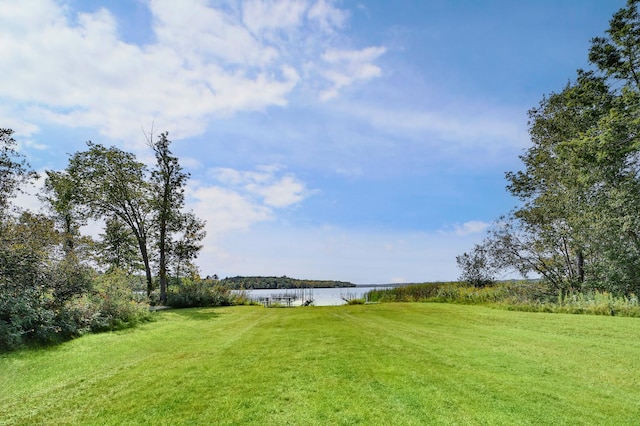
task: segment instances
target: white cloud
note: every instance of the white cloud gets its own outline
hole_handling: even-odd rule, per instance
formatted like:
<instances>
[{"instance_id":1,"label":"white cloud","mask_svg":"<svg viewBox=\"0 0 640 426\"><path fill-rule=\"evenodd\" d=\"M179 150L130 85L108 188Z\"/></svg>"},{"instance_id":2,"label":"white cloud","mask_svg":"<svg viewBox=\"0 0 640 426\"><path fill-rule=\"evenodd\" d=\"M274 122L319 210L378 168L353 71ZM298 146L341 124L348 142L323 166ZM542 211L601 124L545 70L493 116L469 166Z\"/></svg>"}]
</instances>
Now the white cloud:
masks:
<instances>
[{"instance_id":1,"label":"white cloud","mask_svg":"<svg viewBox=\"0 0 640 426\"><path fill-rule=\"evenodd\" d=\"M153 15L156 20L155 29L160 45L170 48L180 56L192 65L198 65L203 62L213 62L227 65L254 66L266 65L276 59L278 55L277 49L263 45L242 25L238 22L239 18L235 12L219 8L210 7L207 1L201 0L183 0L179 2L172 0L151 0L150 4Z\"/></svg>"},{"instance_id":2,"label":"white cloud","mask_svg":"<svg viewBox=\"0 0 640 426\"><path fill-rule=\"evenodd\" d=\"M14 132L14 138L24 140L30 137L39 131L39 126L12 115L7 108L0 106L0 123L2 128L11 128Z\"/></svg>"},{"instance_id":3,"label":"white cloud","mask_svg":"<svg viewBox=\"0 0 640 426\"><path fill-rule=\"evenodd\" d=\"M418 152L424 153L424 158L451 158L461 166L490 164L494 161L504 161L516 158L518 153L529 145L529 138L525 122L518 112L493 106L470 104L463 107L447 104L438 107L427 105L412 108L387 106L383 108L375 105L350 103L342 106L343 112L359 118L374 130L384 143L394 140L400 141ZM392 147L397 150L397 146Z\"/></svg>"},{"instance_id":4,"label":"white cloud","mask_svg":"<svg viewBox=\"0 0 640 426\"><path fill-rule=\"evenodd\" d=\"M274 207L286 207L297 203L301 201L305 198L305 186L300 182L291 176L285 176L267 186L257 186L253 189L264 197L264 201L266 205Z\"/></svg>"},{"instance_id":5,"label":"white cloud","mask_svg":"<svg viewBox=\"0 0 640 426\"><path fill-rule=\"evenodd\" d=\"M335 29L343 28L348 18L349 14L345 11L339 9L335 7L329 2L325 0L318 0L313 4L308 13L309 19L317 21L322 28L329 31L333 31Z\"/></svg>"},{"instance_id":6,"label":"white cloud","mask_svg":"<svg viewBox=\"0 0 640 426\"><path fill-rule=\"evenodd\" d=\"M197 216L207 221L207 231L210 237L237 230L246 230L257 223L274 219L271 209L266 206L258 204L253 200L235 191L223 187L211 186L197 186L190 191L191 205Z\"/></svg>"},{"instance_id":7,"label":"white cloud","mask_svg":"<svg viewBox=\"0 0 640 426\"><path fill-rule=\"evenodd\" d=\"M243 3L243 21L253 34L257 36L261 35L264 31L272 30L298 28L303 24L304 14L308 6L307 1L297 0L248 0Z\"/></svg>"},{"instance_id":8,"label":"white cloud","mask_svg":"<svg viewBox=\"0 0 640 426\"><path fill-rule=\"evenodd\" d=\"M337 97L341 89L351 85L358 81L365 81L375 77L379 77L382 72L380 68L372 63L387 50L383 47L369 47L361 50L347 50L331 49L327 51L321 56L325 63L330 66L322 72L326 79L331 82L331 86L327 89L320 93L321 99L328 100Z\"/></svg>"},{"instance_id":9,"label":"white cloud","mask_svg":"<svg viewBox=\"0 0 640 426\"><path fill-rule=\"evenodd\" d=\"M464 223L460 225L460 224L454 226L454 233L459 236L464 236L482 233L490 226L490 224L482 221L470 221Z\"/></svg>"},{"instance_id":10,"label":"white cloud","mask_svg":"<svg viewBox=\"0 0 640 426\"><path fill-rule=\"evenodd\" d=\"M149 0L148 6L153 17L154 41L146 46L124 42L118 32L118 18L104 8L92 13L76 13L71 8L53 0L26 0L18 2L1 2L0 8L0 73L7 84L0 85L0 97L5 105L1 114L33 134L43 123L54 123L72 127L91 127L112 138L142 145L144 141L139 128L153 122L179 139L203 133L210 119L243 111L260 111L272 106L285 107L296 87L322 87L329 83L332 97L348 85L380 75L380 69L372 63L384 52L379 48L345 51L341 58L333 44L338 43L337 38L324 36L343 27L347 14L328 1L284 0L252 0L242 3L238 0L215 5L205 0ZM321 52L325 52L321 72L308 72L308 64L319 60ZM322 25L306 26L313 21Z\"/></svg>"},{"instance_id":11,"label":"white cloud","mask_svg":"<svg viewBox=\"0 0 640 426\"><path fill-rule=\"evenodd\" d=\"M282 176L278 175L280 169L276 166L263 166L254 171L240 171L228 168L218 168L211 171L209 174L222 183L231 187L235 188L243 193L247 196L260 199L266 206L280 208L291 206L298 203L308 196L310 192L303 183L290 174Z\"/></svg>"},{"instance_id":12,"label":"white cloud","mask_svg":"<svg viewBox=\"0 0 640 426\"><path fill-rule=\"evenodd\" d=\"M253 171L244 171L227 168L220 168L210 171L209 177L214 180L215 184L192 181L188 189L188 204L199 218L206 220L207 235L199 263L207 274L211 265L221 262L233 262L224 242L227 238L244 240L251 239L257 225L275 220L279 209L296 205L308 196L309 192L304 184L291 174L282 174L277 166L265 166ZM258 240L254 240L255 244L262 244ZM251 236L245 231L252 230Z\"/></svg>"}]
</instances>

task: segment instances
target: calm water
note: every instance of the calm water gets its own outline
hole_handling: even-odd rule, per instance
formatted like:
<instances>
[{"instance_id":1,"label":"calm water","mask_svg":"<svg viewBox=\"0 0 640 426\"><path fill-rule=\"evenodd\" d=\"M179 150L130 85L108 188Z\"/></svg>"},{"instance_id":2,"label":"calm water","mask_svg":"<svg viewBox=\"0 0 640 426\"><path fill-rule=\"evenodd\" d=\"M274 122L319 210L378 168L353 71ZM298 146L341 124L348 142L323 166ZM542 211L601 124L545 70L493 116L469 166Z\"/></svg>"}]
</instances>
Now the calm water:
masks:
<instances>
[{"instance_id":1,"label":"calm water","mask_svg":"<svg viewBox=\"0 0 640 426\"><path fill-rule=\"evenodd\" d=\"M375 289L382 289L391 288L391 286L387 287L383 287L357 286L358 287L340 288L327 288L305 289L273 289L245 290L249 297L255 300L266 297L282 296L284 295L298 298L291 304L294 306L300 306L305 300L312 299L315 306L326 306L347 304L344 298L348 299L355 298L363 298L368 291Z\"/></svg>"}]
</instances>

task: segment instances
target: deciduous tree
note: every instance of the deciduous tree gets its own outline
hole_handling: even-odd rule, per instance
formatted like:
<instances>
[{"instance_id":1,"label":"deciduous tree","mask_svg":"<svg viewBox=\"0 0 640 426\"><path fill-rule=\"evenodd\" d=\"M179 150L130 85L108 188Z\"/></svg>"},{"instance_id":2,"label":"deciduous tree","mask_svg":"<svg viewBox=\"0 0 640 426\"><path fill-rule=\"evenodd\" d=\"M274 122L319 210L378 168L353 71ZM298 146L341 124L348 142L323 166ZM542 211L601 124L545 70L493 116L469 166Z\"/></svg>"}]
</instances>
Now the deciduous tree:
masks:
<instances>
[{"instance_id":1,"label":"deciduous tree","mask_svg":"<svg viewBox=\"0 0 640 426\"><path fill-rule=\"evenodd\" d=\"M602 73L578 71L576 82L567 85L561 92L544 97L539 106L530 111L530 132L532 145L521 158L524 166L521 171L507 173L508 190L521 201L521 205L515 209L509 221L493 229L484 244L493 248L487 252L496 257L492 263L515 267L522 272L534 271L559 288L590 286L623 293L640 292L640 128L640 16L637 9L640 0L629 0L627 6L614 15L605 36L593 38L588 58Z\"/></svg>"},{"instance_id":2,"label":"deciduous tree","mask_svg":"<svg viewBox=\"0 0 640 426\"><path fill-rule=\"evenodd\" d=\"M115 217L127 225L135 237L145 270L148 295L153 291L153 286L150 257L148 248L151 222L153 216L151 187L145 178L147 169L145 165L137 161L134 155L114 147L107 148L101 145L88 142L89 150L76 153L71 157L67 171L74 181L78 183L78 191L84 203L88 206L93 217L97 219L106 219Z\"/></svg>"},{"instance_id":3,"label":"deciduous tree","mask_svg":"<svg viewBox=\"0 0 640 426\"><path fill-rule=\"evenodd\" d=\"M31 170L30 166L21 154L17 150L17 144L13 136L13 130L6 128L0 128L0 219L8 210L10 200L20 188L24 184L38 176L35 172Z\"/></svg>"},{"instance_id":4,"label":"deciduous tree","mask_svg":"<svg viewBox=\"0 0 640 426\"><path fill-rule=\"evenodd\" d=\"M171 142L168 138L168 133L164 132L154 141L151 134L148 141L155 155L156 161L156 168L151 172L152 198L152 204L154 213L155 227L157 231L157 244L159 256L158 263L159 268L160 302L165 304L167 296L167 264L169 257L173 234L181 230L184 223L182 210L184 206L184 187L189 177L183 170L179 163L178 158L173 155L170 149Z\"/></svg>"}]
</instances>

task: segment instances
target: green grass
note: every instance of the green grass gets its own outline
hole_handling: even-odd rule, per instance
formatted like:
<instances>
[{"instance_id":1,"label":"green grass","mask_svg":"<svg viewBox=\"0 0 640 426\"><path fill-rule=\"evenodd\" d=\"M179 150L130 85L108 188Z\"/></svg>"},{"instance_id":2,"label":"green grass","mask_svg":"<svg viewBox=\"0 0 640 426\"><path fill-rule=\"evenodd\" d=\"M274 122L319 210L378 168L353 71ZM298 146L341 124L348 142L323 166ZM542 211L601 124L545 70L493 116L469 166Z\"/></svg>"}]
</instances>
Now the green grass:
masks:
<instances>
[{"instance_id":1,"label":"green grass","mask_svg":"<svg viewBox=\"0 0 640 426\"><path fill-rule=\"evenodd\" d=\"M370 291L367 295L369 302L431 302L473 304L518 311L602 315L640 317L640 302L637 296L633 294L625 296L617 295L604 291L591 290L562 292L560 294L543 282L535 281L505 281L481 288L471 286L464 282L438 282L407 285L389 289L379 289Z\"/></svg>"},{"instance_id":2,"label":"green grass","mask_svg":"<svg viewBox=\"0 0 640 426\"><path fill-rule=\"evenodd\" d=\"M477 306L420 303L407 303L285 309L267 309L251 306L164 311L156 313L158 320L131 330L86 336L52 348L16 352L0 356L0 424L164 425L255 424L346 425L511 424L637 424L640 417L640 320L630 318L513 312Z\"/></svg>"}]
</instances>

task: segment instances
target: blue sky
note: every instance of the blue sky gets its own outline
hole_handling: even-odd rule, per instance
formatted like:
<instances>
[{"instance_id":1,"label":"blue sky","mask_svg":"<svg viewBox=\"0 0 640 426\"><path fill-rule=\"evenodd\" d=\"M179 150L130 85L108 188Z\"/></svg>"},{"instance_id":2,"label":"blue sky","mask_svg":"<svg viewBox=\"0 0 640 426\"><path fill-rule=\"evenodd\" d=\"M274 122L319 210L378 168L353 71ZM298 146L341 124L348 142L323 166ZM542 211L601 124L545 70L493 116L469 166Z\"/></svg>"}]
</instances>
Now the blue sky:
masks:
<instances>
[{"instance_id":1,"label":"blue sky","mask_svg":"<svg viewBox=\"0 0 640 426\"><path fill-rule=\"evenodd\" d=\"M0 1L0 100L0 126L14 128L22 151L37 171L65 168L69 154L84 149L87 139L131 151L144 161L151 161L142 130L169 131L174 151L191 175L187 205L207 221L208 236L198 263L203 275L285 275L299 278L348 280L358 284L455 280L459 275L454 258L480 241L488 224L517 205L505 190L504 172L520 168L518 156L528 147L527 110L537 105L544 94L562 89L579 68L586 68L590 38L603 35L613 13L625 5L625 0L413 0L378 1L326 0L58 0ZM39 208L32 196L17 199L24 207Z\"/></svg>"}]
</instances>

